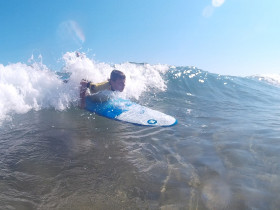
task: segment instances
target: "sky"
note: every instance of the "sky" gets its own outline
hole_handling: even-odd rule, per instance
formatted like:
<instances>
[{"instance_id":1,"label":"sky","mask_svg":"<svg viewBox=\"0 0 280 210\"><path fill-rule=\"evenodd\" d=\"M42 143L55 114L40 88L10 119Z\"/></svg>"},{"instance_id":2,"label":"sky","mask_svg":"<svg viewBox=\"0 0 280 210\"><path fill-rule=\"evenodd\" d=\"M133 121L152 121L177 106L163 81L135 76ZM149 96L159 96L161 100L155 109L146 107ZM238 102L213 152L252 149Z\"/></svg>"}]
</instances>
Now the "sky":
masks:
<instances>
[{"instance_id":1,"label":"sky","mask_svg":"<svg viewBox=\"0 0 280 210\"><path fill-rule=\"evenodd\" d=\"M177 66L194 66L203 70L224 75L247 76L266 73L280 74L280 0L155 0L50 0L46 1L30 0L0 0L0 63L4 65L19 62L28 63L32 55L35 60L42 56L44 64L54 70L59 70L63 64L61 60L63 54L70 51L77 51L86 52L87 56L98 62L114 64L126 62L133 62L155 64L167 64Z\"/></svg>"}]
</instances>

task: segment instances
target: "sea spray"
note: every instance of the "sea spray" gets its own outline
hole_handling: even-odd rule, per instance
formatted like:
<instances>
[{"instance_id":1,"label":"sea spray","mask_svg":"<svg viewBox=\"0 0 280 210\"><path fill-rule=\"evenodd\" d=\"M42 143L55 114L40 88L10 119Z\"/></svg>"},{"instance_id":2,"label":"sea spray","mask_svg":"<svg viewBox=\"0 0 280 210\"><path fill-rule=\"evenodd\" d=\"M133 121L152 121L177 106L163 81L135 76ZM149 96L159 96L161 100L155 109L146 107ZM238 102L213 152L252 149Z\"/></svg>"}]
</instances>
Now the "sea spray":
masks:
<instances>
[{"instance_id":1,"label":"sea spray","mask_svg":"<svg viewBox=\"0 0 280 210\"><path fill-rule=\"evenodd\" d=\"M168 71L169 67L168 65L160 65L140 64L127 62L120 64L111 65L106 63L98 63L90 59L84 54L72 52L67 52L63 57L65 62L65 66L63 69L64 72L70 72L71 74L69 81L71 84L76 85L83 79L96 83L105 81L109 79L111 71L117 69L123 72L126 76L126 87L123 93L129 98L133 98L138 99L142 93L151 89L154 88L160 91L164 91L166 87L165 81L163 80L162 75Z\"/></svg>"},{"instance_id":2,"label":"sea spray","mask_svg":"<svg viewBox=\"0 0 280 210\"><path fill-rule=\"evenodd\" d=\"M15 64L10 64L6 66L0 65L0 71L1 75L0 80L0 105L1 109L0 114L0 120L5 119L9 113L26 113L32 109L39 110L43 108L54 107L55 109L62 110L69 106L69 102L71 101L70 97L63 87L63 82L57 78L55 72L51 71L45 67L40 65L28 65L21 63L17 63Z\"/></svg>"},{"instance_id":3,"label":"sea spray","mask_svg":"<svg viewBox=\"0 0 280 210\"><path fill-rule=\"evenodd\" d=\"M152 89L159 91L163 91L167 88L162 75L169 70L169 65L157 65L130 63L129 62L113 65L101 62L100 63L90 59L83 53L68 52L63 55L64 65L60 72L55 72L42 63L42 55L38 62L32 58L28 60L30 64L20 63L9 64L5 66L0 63L0 109L0 123L5 119L10 118L14 113L21 114L25 113L31 110L39 110L47 108L53 108L57 110L64 110L72 106L78 106L80 82L83 79L96 83L108 80L113 69L118 69L122 71L126 74L126 87L121 97L138 99L143 93ZM63 83L63 80L68 81Z\"/></svg>"}]
</instances>

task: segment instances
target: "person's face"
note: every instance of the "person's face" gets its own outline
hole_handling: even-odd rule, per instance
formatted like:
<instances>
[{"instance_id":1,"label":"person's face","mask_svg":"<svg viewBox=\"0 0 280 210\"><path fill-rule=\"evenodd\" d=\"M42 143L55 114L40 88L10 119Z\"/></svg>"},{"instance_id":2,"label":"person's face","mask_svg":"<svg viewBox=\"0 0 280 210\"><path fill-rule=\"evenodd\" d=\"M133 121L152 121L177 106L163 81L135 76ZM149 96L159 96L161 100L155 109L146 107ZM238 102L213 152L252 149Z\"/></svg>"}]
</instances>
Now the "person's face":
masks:
<instances>
[{"instance_id":1,"label":"person's face","mask_svg":"<svg viewBox=\"0 0 280 210\"><path fill-rule=\"evenodd\" d=\"M118 79L114 81L112 80L110 81L112 89L116 91L118 91L122 92L124 90L125 84L125 79Z\"/></svg>"}]
</instances>

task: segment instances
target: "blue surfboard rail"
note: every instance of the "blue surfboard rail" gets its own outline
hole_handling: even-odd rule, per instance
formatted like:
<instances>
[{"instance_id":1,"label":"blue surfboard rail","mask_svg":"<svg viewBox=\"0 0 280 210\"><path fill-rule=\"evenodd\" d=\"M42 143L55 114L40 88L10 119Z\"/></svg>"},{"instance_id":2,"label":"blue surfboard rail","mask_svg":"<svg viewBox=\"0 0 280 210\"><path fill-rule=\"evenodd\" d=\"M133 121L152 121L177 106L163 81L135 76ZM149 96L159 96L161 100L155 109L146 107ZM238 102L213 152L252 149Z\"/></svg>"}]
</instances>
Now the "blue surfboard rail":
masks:
<instances>
[{"instance_id":1,"label":"blue surfboard rail","mask_svg":"<svg viewBox=\"0 0 280 210\"><path fill-rule=\"evenodd\" d=\"M113 104L111 100L104 102L95 102L88 98L86 98L86 108L87 110L98 114L102 116L104 116L108 118L113 119L115 118L124 112L128 110L127 109L115 105L117 101L118 102L122 100L123 99L116 99ZM126 106L130 106L129 102ZM124 100L123 100L124 102L126 101Z\"/></svg>"}]
</instances>

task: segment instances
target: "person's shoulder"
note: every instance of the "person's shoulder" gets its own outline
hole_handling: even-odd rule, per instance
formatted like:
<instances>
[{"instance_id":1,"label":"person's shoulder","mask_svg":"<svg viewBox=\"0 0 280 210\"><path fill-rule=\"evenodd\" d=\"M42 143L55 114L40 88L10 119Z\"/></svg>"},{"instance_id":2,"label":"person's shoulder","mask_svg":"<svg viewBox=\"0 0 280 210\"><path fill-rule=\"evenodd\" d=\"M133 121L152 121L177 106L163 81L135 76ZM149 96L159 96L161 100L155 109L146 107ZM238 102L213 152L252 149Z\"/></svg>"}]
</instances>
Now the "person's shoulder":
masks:
<instances>
[{"instance_id":1,"label":"person's shoulder","mask_svg":"<svg viewBox=\"0 0 280 210\"><path fill-rule=\"evenodd\" d=\"M92 92L98 92L104 90L109 90L111 86L108 80L106 81L100 83L92 84L91 84L90 88Z\"/></svg>"},{"instance_id":2,"label":"person's shoulder","mask_svg":"<svg viewBox=\"0 0 280 210\"><path fill-rule=\"evenodd\" d=\"M109 80L99 83L93 84L96 86L101 86L109 84Z\"/></svg>"}]
</instances>

